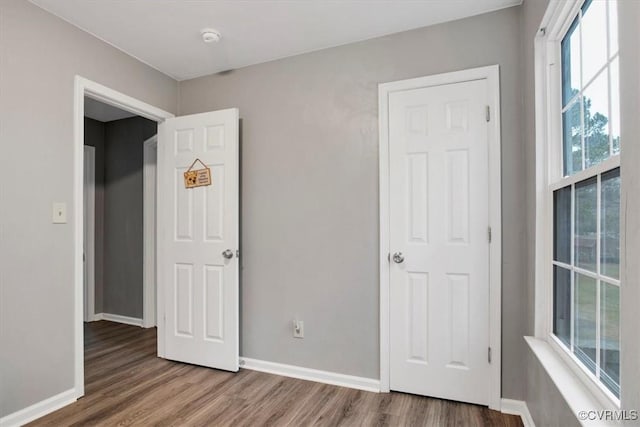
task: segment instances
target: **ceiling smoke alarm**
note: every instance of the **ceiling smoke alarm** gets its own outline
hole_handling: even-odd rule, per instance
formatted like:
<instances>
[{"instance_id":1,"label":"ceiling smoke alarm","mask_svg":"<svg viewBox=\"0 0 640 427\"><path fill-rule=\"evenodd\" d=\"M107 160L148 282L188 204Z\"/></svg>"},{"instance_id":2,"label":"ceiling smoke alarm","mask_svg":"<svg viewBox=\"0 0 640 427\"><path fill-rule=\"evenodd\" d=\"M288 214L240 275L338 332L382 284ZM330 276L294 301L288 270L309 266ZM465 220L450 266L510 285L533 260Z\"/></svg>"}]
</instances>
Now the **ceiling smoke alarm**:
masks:
<instances>
[{"instance_id":1,"label":"ceiling smoke alarm","mask_svg":"<svg viewBox=\"0 0 640 427\"><path fill-rule=\"evenodd\" d=\"M219 42L221 38L221 34L216 31L211 29L205 29L201 31L202 38L205 43L212 43Z\"/></svg>"}]
</instances>

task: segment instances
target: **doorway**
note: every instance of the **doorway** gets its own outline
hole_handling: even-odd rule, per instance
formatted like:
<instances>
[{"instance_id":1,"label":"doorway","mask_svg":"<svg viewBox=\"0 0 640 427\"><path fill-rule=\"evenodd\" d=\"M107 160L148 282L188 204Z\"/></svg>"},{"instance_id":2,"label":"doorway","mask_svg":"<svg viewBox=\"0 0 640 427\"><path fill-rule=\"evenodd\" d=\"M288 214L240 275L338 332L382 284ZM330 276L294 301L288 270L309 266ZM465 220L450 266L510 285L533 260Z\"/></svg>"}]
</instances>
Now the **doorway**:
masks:
<instances>
[{"instance_id":1,"label":"doorway","mask_svg":"<svg viewBox=\"0 0 640 427\"><path fill-rule=\"evenodd\" d=\"M237 372L239 364L239 111L234 108L179 117L76 75L74 93L74 284L75 288L74 321L75 396L84 396L84 301L83 246L85 223L83 216L84 133L85 97L158 123L156 180L157 184L156 199L156 291L157 357ZM147 148L152 150L152 142L148 141Z\"/></svg>"},{"instance_id":2,"label":"doorway","mask_svg":"<svg viewBox=\"0 0 640 427\"><path fill-rule=\"evenodd\" d=\"M83 396L85 387L84 380L84 339L85 325L83 321L85 309L84 240L85 233L84 202L84 179L85 97L116 110L121 110L129 116L138 116L159 123L174 116L172 114L86 79L76 76L74 94L74 230L75 238L74 251L75 269L74 278L75 286L75 317L74 328L75 390L76 398ZM133 322L139 326L143 326L143 321L129 316L118 316L110 318L122 323ZM158 355L162 355L160 338L158 344ZM93 320L100 317L94 312Z\"/></svg>"},{"instance_id":3,"label":"doorway","mask_svg":"<svg viewBox=\"0 0 640 427\"><path fill-rule=\"evenodd\" d=\"M500 296L501 288L499 86L498 66L493 66L380 85L380 172L381 256L380 260L381 340L381 387L383 391L393 390L485 405L500 409Z\"/></svg>"},{"instance_id":4,"label":"doorway","mask_svg":"<svg viewBox=\"0 0 640 427\"><path fill-rule=\"evenodd\" d=\"M95 100L85 97L84 138L84 219L85 321L106 320L138 326L155 327L155 202L156 184L155 177L156 161L157 123Z\"/></svg>"}]
</instances>

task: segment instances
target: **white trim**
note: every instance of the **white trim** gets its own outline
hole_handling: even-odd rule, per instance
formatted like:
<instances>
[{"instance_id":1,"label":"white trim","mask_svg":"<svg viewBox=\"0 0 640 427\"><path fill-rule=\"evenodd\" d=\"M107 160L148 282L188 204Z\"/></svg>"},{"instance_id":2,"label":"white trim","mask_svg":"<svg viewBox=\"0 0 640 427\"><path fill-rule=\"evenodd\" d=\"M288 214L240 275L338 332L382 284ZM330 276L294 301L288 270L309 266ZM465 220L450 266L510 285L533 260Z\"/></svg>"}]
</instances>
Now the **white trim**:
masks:
<instances>
[{"instance_id":1,"label":"white trim","mask_svg":"<svg viewBox=\"0 0 640 427\"><path fill-rule=\"evenodd\" d=\"M148 119L157 122L161 122L169 118L176 117L173 114L117 91L79 76L76 76L76 84L81 86L84 90L83 95L93 99L120 109ZM84 110L84 102L83 104L83 112Z\"/></svg>"},{"instance_id":2,"label":"white trim","mask_svg":"<svg viewBox=\"0 0 640 427\"><path fill-rule=\"evenodd\" d=\"M143 167L143 233L144 237L143 252L143 323L145 328L156 326L156 285L157 281L156 252L156 203L157 173L157 135L155 135L145 141L143 145L144 154Z\"/></svg>"},{"instance_id":3,"label":"white trim","mask_svg":"<svg viewBox=\"0 0 640 427\"><path fill-rule=\"evenodd\" d=\"M548 131L546 112L546 93L541 100L537 95L544 92L541 88L546 87L547 76L546 57L546 44L543 37L544 31L540 29L534 43L535 83L536 98L535 107L535 122L536 142L535 146L536 158L535 166L536 184L535 227L537 233L543 232L546 228L546 219L547 215L545 202L547 195L547 171L546 167L548 155L545 135ZM534 264L535 268L534 313L546 313L547 301L547 281L548 267L546 263L546 246L537 238L535 242L535 259ZM544 336L549 328L546 316L534 315L534 332L537 337ZM545 143L538 143L543 139Z\"/></svg>"},{"instance_id":4,"label":"white trim","mask_svg":"<svg viewBox=\"0 0 640 427\"><path fill-rule=\"evenodd\" d=\"M489 408L499 409L501 404L501 318L502 262L501 179L500 93L499 88L499 65L489 66L382 84L379 85L379 152L380 250L379 258L380 266L380 390L387 393L390 389L389 291L390 281L388 255L390 251L389 244L389 129L388 103L389 95L394 92L461 82L486 79L488 84L489 100L491 111L491 120L489 124L489 210L490 226L492 230L492 243L490 247L490 333L489 342L492 349L491 378Z\"/></svg>"},{"instance_id":5,"label":"white trim","mask_svg":"<svg viewBox=\"0 0 640 427\"><path fill-rule=\"evenodd\" d=\"M508 399L501 399L501 412L505 414L516 415L520 416L522 420L524 427L535 427L535 424L525 401L516 400Z\"/></svg>"},{"instance_id":6,"label":"white trim","mask_svg":"<svg viewBox=\"0 0 640 427\"><path fill-rule=\"evenodd\" d=\"M389 123L388 92L379 86L379 169L379 242L380 252L379 256L380 284L379 289L380 307L379 311L380 347L380 392L390 392L390 289L390 264L389 260L390 254L390 187L389 178L390 174L389 155Z\"/></svg>"},{"instance_id":7,"label":"white trim","mask_svg":"<svg viewBox=\"0 0 640 427\"><path fill-rule=\"evenodd\" d=\"M342 374L291 365L265 361L249 358L240 358L240 368L283 376L311 381L338 386L373 392L380 392L380 381L373 379Z\"/></svg>"},{"instance_id":8,"label":"white trim","mask_svg":"<svg viewBox=\"0 0 640 427\"><path fill-rule=\"evenodd\" d=\"M553 348L551 344L547 340L531 337L524 337L533 353L541 364L569 407L572 413L582 425L603 425L603 421L578 420L577 415L580 411L589 410L619 410L619 408L610 405L604 406L602 400L597 397L599 393L593 394L594 388L587 386L587 382L581 380L581 376L575 375L574 366L577 370L578 365L574 363L567 363L567 360L562 357L560 352Z\"/></svg>"},{"instance_id":9,"label":"white trim","mask_svg":"<svg viewBox=\"0 0 640 427\"><path fill-rule=\"evenodd\" d=\"M143 323L143 319L120 315L107 313L95 313L95 320L98 321L102 320L107 321L125 324L140 327L144 327Z\"/></svg>"},{"instance_id":10,"label":"white trim","mask_svg":"<svg viewBox=\"0 0 640 427\"><path fill-rule=\"evenodd\" d=\"M77 75L74 80L73 110L74 114L73 184L73 210L74 246L74 362L74 384L75 394L77 398L84 396L84 348L83 325L83 263L82 259L83 249L83 209L84 133L84 97L87 96L91 98L157 122L161 122L175 115ZM162 340L158 338L158 352L160 356L164 354L164 350L161 346ZM161 316L163 306L158 298L158 316Z\"/></svg>"},{"instance_id":11,"label":"white trim","mask_svg":"<svg viewBox=\"0 0 640 427\"><path fill-rule=\"evenodd\" d=\"M84 252L84 265L86 277L85 284L84 317L84 321L88 322L94 320L95 312L95 169L96 151L95 147L85 145L83 162L88 168L89 179L88 182L83 182L83 190L86 194L88 199L87 207L83 205L86 222L83 237L87 241L83 244Z\"/></svg>"},{"instance_id":12,"label":"white trim","mask_svg":"<svg viewBox=\"0 0 640 427\"><path fill-rule=\"evenodd\" d=\"M548 6L535 39L534 59L535 63L536 162L535 298L534 313L536 339L544 340L550 350L556 352L558 358L562 359L567 367L567 373L572 375L595 395L600 404L593 408L615 409L619 408L619 400L590 372L571 354L572 344L568 351L553 335L553 265L560 265L572 271L577 271L590 277L619 285L621 281L602 276L598 268L595 273L584 271L574 265L574 250L571 244L571 265L564 265L553 260L553 191L569 186L592 177L597 177L598 205L600 197L600 177L602 173L620 166L620 155L613 155L604 161L563 178L563 153L562 144L556 143L562 139L561 121L562 103L560 42L581 8L585 0L551 0ZM596 304L598 314L600 293L598 290ZM574 200L572 196L572 221L574 221ZM599 327L596 327L596 341L599 342ZM572 278L572 301L574 286ZM574 230L571 226L572 242ZM571 335L573 341L573 321ZM595 360L599 362L599 352ZM573 304L571 315L573 319Z\"/></svg>"},{"instance_id":13,"label":"white trim","mask_svg":"<svg viewBox=\"0 0 640 427\"><path fill-rule=\"evenodd\" d=\"M620 166L620 154L616 154L603 161L595 165L574 174L555 181L547 186L549 192L553 192L557 190L580 182L607 172Z\"/></svg>"},{"instance_id":14,"label":"white trim","mask_svg":"<svg viewBox=\"0 0 640 427\"><path fill-rule=\"evenodd\" d=\"M15 427L24 425L55 411L76 401L76 389L70 389L41 401L13 413L5 416L0 419L0 427Z\"/></svg>"},{"instance_id":15,"label":"white trim","mask_svg":"<svg viewBox=\"0 0 640 427\"><path fill-rule=\"evenodd\" d=\"M569 368L569 370L577 379L581 381L583 385L591 394L597 398L600 404L593 408L602 408L610 410L615 410L619 409L619 401L610 391L600 387L593 375L587 368L558 338L550 334L548 338L545 342Z\"/></svg>"}]
</instances>

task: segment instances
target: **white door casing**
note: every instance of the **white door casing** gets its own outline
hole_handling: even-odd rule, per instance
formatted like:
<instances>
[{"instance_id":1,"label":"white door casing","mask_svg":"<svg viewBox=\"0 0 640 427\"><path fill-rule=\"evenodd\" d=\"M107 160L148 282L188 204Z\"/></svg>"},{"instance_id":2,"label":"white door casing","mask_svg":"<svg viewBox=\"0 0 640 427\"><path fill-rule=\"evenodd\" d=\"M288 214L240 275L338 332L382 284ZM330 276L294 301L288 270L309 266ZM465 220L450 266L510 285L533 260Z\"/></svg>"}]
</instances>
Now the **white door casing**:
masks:
<instances>
[{"instance_id":1,"label":"white door casing","mask_svg":"<svg viewBox=\"0 0 640 427\"><path fill-rule=\"evenodd\" d=\"M95 317L95 147L84 145L84 172L83 189L84 197L83 201L84 205L83 214L84 220L83 247L84 253L83 257L84 265L83 271L84 277L84 321L87 322L93 321Z\"/></svg>"},{"instance_id":2,"label":"white door casing","mask_svg":"<svg viewBox=\"0 0 640 427\"><path fill-rule=\"evenodd\" d=\"M74 398L81 398L84 394L84 332L83 315L84 307L83 243L84 237L85 221L83 213L84 207L84 193L83 189L84 173L84 99L88 97L157 122L161 122L175 116L173 114L112 89L77 75L74 78L73 115L73 214L71 218L74 238L73 249L73 259L74 307L73 311L74 323L74 348L73 352L74 374ZM163 340L160 334L158 340L159 356L163 354ZM160 304L162 297L159 289L157 297ZM158 315L162 316L160 305Z\"/></svg>"},{"instance_id":3,"label":"white door casing","mask_svg":"<svg viewBox=\"0 0 640 427\"><path fill-rule=\"evenodd\" d=\"M157 208L156 204L157 190L157 134L143 142L143 226L144 230L143 263L143 327L147 328L156 326L157 309L156 286L156 273L157 269L156 264L156 216Z\"/></svg>"},{"instance_id":4,"label":"white door casing","mask_svg":"<svg viewBox=\"0 0 640 427\"><path fill-rule=\"evenodd\" d=\"M498 120L497 66L385 84L380 87L381 105L381 388L499 407L500 403L500 297L500 246L489 243L489 228L493 228L493 239L500 239L499 154L499 129L493 121ZM489 363L489 347L493 353Z\"/></svg>"},{"instance_id":5,"label":"white door casing","mask_svg":"<svg viewBox=\"0 0 640 427\"><path fill-rule=\"evenodd\" d=\"M239 262L236 252L239 248L239 114L237 108L168 119L159 125L158 140L158 201L157 224L158 288L162 289L165 321L159 323L159 333L164 339L164 358L237 372L239 360ZM212 185L186 189L183 174L197 158L211 169ZM230 259L222 256L227 249L233 254ZM196 164L195 169L203 168L200 164Z\"/></svg>"}]
</instances>

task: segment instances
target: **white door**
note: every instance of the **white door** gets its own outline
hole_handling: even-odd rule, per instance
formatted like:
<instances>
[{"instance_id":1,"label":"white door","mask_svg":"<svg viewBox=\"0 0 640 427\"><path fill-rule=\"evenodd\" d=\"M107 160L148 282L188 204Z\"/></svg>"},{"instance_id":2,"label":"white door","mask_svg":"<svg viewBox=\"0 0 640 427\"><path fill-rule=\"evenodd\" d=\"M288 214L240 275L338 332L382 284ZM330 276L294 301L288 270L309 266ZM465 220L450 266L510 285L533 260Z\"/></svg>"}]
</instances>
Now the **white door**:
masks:
<instances>
[{"instance_id":1,"label":"white door","mask_svg":"<svg viewBox=\"0 0 640 427\"><path fill-rule=\"evenodd\" d=\"M487 405L490 397L490 368L488 358L489 336L489 242L488 236L489 214L488 126L484 111L489 102L487 80L472 81L391 93L389 97L390 237L391 258L390 281L390 389L398 391Z\"/></svg>"},{"instance_id":2,"label":"white door","mask_svg":"<svg viewBox=\"0 0 640 427\"><path fill-rule=\"evenodd\" d=\"M84 286L84 322L94 321L95 311L95 228L95 147L84 145L84 154L83 209L84 232L83 239L83 264Z\"/></svg>"},{"instance_id":3,"label":"white door","mask_svg":"<svg viewBox=\"0 0 640 427\"><path fill-rule=\"evenodd\" d=\"M159 333L164 339L164 356L169 359L231 371L238 371L239 355L238 243L239 235L239 175L238 140L239 114L237 109L224 110L169 119L159 125L157 174L158 178L157 244L158 268L157 284L163 295L165 320L158 321ZM183 174L197 158L211 170L212 185L186 189ZM194 169L203 169L202 165L197 163Z\"/></svg>"}]
</instances>

